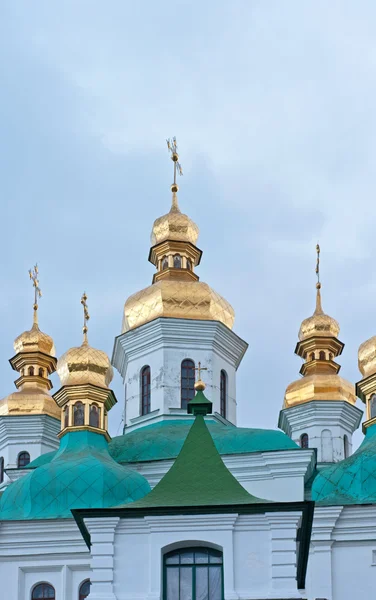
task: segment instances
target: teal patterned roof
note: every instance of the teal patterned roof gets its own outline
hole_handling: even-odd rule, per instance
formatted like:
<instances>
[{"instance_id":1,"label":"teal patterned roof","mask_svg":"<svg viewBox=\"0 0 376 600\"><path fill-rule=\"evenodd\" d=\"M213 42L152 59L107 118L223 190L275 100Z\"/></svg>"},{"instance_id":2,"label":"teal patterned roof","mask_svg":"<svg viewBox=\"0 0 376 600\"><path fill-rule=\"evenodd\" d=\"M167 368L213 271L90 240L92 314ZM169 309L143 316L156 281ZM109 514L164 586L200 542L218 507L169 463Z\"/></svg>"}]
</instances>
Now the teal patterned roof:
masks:
<instances>
[{"instance_id":1,"label":"teal patterned roof","mask_svg":"<svg viewBox=\"0 0 376 600\"><path fill-rule=\"evenodd\" d=\"M365 437L361 445L355 453L343 461L327 467L319 472L315 478L312 485L312 499L318 503L327 505L362 504L376 503L376 425L367 428Z\"/></svg>"},{"instance_id":2,"label":"teal patterned roof","mask_svg":"<svg viewBox=\"0 0 376 600\"><path fill-rule=\"evenodd\" d=\"M0 505L0 520L46 519L71 517L71 508L105 508L138 500L150 492L150 486L146 479L138 473L116 463L109 454L107 441L103 435L88 431L71 431L61 438L59 449L48 463L40 466L8 486L1 498Z\"/></svg>"},{"instance_id":3,"label":"teal patterned roof","mask_svg":"<svg viewBox=\"0 0 376 600\"><path fill-rule=\"evenodd\" d=\"M108 448L110 454L116 462L121 463L147 462L156 460L173 459L177 457L187 436L194 419L190 417L178 419L161 421L151 425L147 425L138 429L112 439ZM227 425L209 418L206 422L218 452L222 455L240 454L258 452L286 450L299 450L299 446L281 431L249 428L240 428L230 424ZM28 469L47 464L57 453L53 451L42 455L28 465Z\"/></svg>"},{"instance_id":4,"label":"teal patterned roof","mask_svg":"<svg viewBox=\"0 0 376 600\"><path fill-rule=\"evenodd\" d=\"M143 427L112 439L109 445L109 451L114 460L120 463L149 461L167 459L173 459L177 457L189 432L194 419L188 418L183 419L167 420ZM233 425L226 425L209 418L206 422L219 454L224 455L239 454L266 451L291 450L299 450L299 446L281 431L245 428L240 428Z\"/></svg>"}]
</instances>

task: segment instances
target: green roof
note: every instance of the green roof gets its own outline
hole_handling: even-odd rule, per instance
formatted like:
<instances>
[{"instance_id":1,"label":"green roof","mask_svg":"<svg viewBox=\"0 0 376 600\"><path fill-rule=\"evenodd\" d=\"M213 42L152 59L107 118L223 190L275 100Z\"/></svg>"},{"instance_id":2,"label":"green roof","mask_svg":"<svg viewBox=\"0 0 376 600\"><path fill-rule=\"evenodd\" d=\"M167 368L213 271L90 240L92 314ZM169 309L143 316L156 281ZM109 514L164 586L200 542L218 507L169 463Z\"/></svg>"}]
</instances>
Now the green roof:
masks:
<instances>
[{"instance_id":1,"label":"green roof","mask_svg":"<svg viewBox=\"0 0 376 600\"><path fill-rule=\"evenodd\" d=\"M342 461L333 465L327 467L319 472L312 483L312 499L319 504L326 505L363 504L376 503L376 425L367 428L365 437L361 445L354 454Z\"/></svg>"},{"instance_id":2,"label":"green roof","mask_svg":"<svg viewBox=\"0 0 376 600\"><path fill-rule=\"evenodd\" d=\"M267 502L248 493L231 473L224 464L216 448L202 415L198 413L182 448L176 460L170 469L150 493L142 499L129 505L129 508L167 507L229 505L263 503Z\"/></svg>"},{"instance_id":3,"label":"green roof","mask_svg":"<svg viewBox=\"0 0 376 600\"><path fill-rule=\"evenodd\" d=\"M60 441L60 446L50 462L40 466L8 486L1 498L0 505L0 520L46 519L71 517L71 508L103 508L134 501L141 498L151 490L146 479L138 473L116 463L109 454L107 441L103 435L87 431L72 431L64 435Z\"/></svg>"}]
</instances>

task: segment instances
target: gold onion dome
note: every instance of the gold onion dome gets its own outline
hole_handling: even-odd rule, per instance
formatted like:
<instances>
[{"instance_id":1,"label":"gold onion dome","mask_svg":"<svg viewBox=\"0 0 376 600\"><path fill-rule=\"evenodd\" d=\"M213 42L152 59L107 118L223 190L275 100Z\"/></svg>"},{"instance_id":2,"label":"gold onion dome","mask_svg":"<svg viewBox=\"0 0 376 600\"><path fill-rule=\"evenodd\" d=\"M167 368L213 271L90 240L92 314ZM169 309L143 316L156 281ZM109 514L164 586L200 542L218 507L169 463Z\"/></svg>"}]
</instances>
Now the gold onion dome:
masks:
<instances>
[{"instance_id":1,"label":"gold onion dome","mask_svg":"<svg viewBox=\"0 0 376 600\"><path fill-rule=\"evenodd\" d=\"M196 245L199 233L199 228L189 217L181 212L178 205L177 194L177 186L172 186L173 191L172 205L170 211L166 214L156 219L153 226L151 236L151 245L154 246L167 240L171 240L184 241Z\"/></svg>"},{"instance_id":2,"label":"gold onion dome","mask_svg":"<svg viewBox=\"0 0 376 600\"><path fill-rule=\"evenodd\" d=\"M376 371L376 336L374 336L361 344L358 351L358 363L359 369L363 376L367 377L374 374Z\"/></svg>"},{"instance_id":3,"label":"gold onion dome","mask_svg":"<svg viewBox=\"0 0 376 600\"><path fill-rule=\"evenodd\" d=\"M17 337L14 342L14 349L16 353L23 352L33 352L38 351L55 357L55 351L54 342L51 337L40 330L36 320L36 311L35 313L33 327L29 330L24 332Z\"/></svg>"},{"instance_id":4,"label":"gold onion dome","mask_svg":"<svg viewBox=\"0 0 376 600\"><path fill-rule=\"evenodd\" d=\"M323 311L321 303L321 295L320 291L321 285L320 283L317 284L316 307L313 315L302 322L298 335L300 342L314 336L333 337L337 338L340 330L339 323L333 318L325 314Z\"/></svg>"},{"instance_id":5,"label":"gold onion dome","mask_svg":"<svg viewBox=\"0 0 376 600\"><path fill-rule=\"evenodd\" d=\"M62 386L69 385L73 385L90 384L104 388L108 387L113 378L113 370L109 358L106 353L90 346L87 339L87 322L89 319L86 303L86 294L84 294L81 299L84 309L84 322L83 333L84 337L82 345L78 347L72 347L61 356L57 363L57 370Z\"/></svg>"}]
</instances>

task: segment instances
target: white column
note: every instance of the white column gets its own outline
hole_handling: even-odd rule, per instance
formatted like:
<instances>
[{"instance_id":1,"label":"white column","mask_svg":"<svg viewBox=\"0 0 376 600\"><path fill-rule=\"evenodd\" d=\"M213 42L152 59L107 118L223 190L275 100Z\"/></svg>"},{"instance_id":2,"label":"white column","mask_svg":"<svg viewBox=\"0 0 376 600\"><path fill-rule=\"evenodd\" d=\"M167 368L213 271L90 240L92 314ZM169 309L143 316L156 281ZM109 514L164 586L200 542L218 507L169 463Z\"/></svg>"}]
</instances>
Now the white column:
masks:
<instances>
[{"instance_id":1,"label":"white column","mask_svg":"<svg viewBox=\"0 0 376 600\"><path fill-rule=\"evenodd\" d=\"M312 585L313 589L310 591L314 598L324 598L327 600L333 600L333 584L332 563L331 550L333 542L332 536L335 525L344 507L332 506L326 507L316 507L314 517L311 540L310 557L310 569Z\"/></svg>"},{"instance_id":2,"label":"white column","mask_svg":"<svg viewBox=\"0 0 376 600\"><path fill-rule=\"evenodd\" d=\"M92 571L90 579L92 584L90 589L89 600L117 600L114 590L114 545L115 531L120 519L117 517L112 518L93 518L85 519L85 524L91 536L91 569Z\"/></svg>"}]
</instances>

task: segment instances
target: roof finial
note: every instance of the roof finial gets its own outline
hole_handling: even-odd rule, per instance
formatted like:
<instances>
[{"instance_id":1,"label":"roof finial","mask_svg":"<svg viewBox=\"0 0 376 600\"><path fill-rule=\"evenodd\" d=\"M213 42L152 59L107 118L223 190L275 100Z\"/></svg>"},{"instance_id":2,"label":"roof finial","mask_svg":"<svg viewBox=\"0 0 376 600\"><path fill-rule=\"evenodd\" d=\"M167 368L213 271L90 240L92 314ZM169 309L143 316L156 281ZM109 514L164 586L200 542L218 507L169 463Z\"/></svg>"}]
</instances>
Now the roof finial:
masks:
<instances>
[{"instance_id":1,"label":"roof finial","mask_svg":"<svg viewBox=\"0 0 376 600\"><path fill-rule=\"evenodd\" d=\"M316 250L317 256L315 272L317 276L316 291L317 289L316 298L316 305L315 314L319 314L323 313L321 302L321 295L320 291L321 287L320 276L320 247L318 243L316 246Z\"/></svg>"},{"instance_id":2,"label":"roof finial","mask_svg":"<svg viewBox=\"0 0 376 600\"><path fill-rule=\"evenodd\" d=\"M34 301L33 310L34 308L33 325L38 326L38 299L42 297L42 292L39 286L39 278L38 280L39 273L38 266L36 263L33 269L29 269L29 276L33 283L34 291Z\"/></svg>"},{"instance_id":3,"label":"roof finial","mask_svg":"<svg viewBox=\"0 0 376 600\"><path fill-rule=\"evenodd\" d=\"M174 164L174 181L171 186L172 196L172 205L171 210L179 210L177 198L177 193L179 189L176 180L177 171L180 176L184 174L180 163L179 162L179 156L177 152L177 143L175 135L172 139L166 139L168 150L171 154L171 158Z\"/></svg>"},{"instance_id":4,"label":"roof finial","mask_svg":"<svg viewBox=\"0 0 376 600\"><path fill-rule=\"evenodd\" d=\"M201 376L201 372L204 370L209 370L205 367L201 367L201 362L198 362L198 367L195 367L195 371L199 372L198 373L198 379L194 385L195 390L197 391L201 391L205 390L206 386L206 384L202 381Z\"/></svg>"},{"instance_id":5,"label":"roof finial","mask_svg":"<svg viewBox=\"0 0 376 600\"><path fill-rule=\"evenodd\" d=\"M90 318L86 301L87 301L87 296L85 292L84 292L81 298L81 304L83 305L84 315L83 335L84 339L83 338L83 343L86 344L88 343L87 334L88 329L87 324Z\"/></svg>"}]
</instances>

